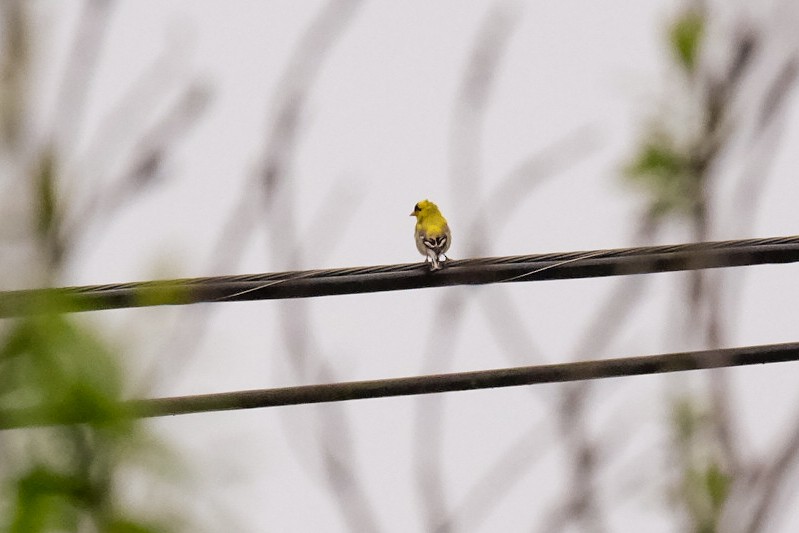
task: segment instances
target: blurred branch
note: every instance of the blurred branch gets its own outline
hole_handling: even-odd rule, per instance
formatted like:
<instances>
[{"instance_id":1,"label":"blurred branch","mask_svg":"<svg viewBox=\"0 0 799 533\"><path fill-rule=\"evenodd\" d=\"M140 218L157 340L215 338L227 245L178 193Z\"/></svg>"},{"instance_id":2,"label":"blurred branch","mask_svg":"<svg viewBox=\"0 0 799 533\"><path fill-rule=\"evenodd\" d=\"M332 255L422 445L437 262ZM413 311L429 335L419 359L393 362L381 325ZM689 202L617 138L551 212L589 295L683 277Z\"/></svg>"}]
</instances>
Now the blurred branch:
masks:
<instances>
[{"instance_id":1,"label":"blurred branch","mask_svg":"<svg viewBox=\"0 0 799 533\"><path fill-rule=\"evenodd\" d=\"M469 212L472 207L480 204L479 182L482 176L482 148L483 124L493 87L497 79L501 60L507 52L511 37L519 20L520 3L515 0L504 0L492 5L482 22L469 57L452 112L450 142L450 177L456 207L463 212ZM466 253L471 256L484 254L486 241L481 226L473 223L470 239L470 245Z\"/></svg>"},{"instance_id":2,"label":"blurred branch","mask_svg":"<svg viewBox=\"0 0 799 533\"><path fill-rule=\"evenodd\" d=\"M783 65L781 69L777 74L768 88L762 100L761 108L756 126L759 133L769 125L782 110L785 107L785 103L795 85L798 70L799 70L798 60L796 55L792 55Z\"/></svg>"},{"instance_id":3,"label":"blurred branch","mask_svg":"<svg viewBox=\"0 0 799 533\"><path fill-rule=\"evenodd\" d=\"M101 118L98 125L87 142L85 152L75 158L90 167L89 170L76 170L80 174L88 174L92 176L106 176L113 165L125 156L124 151L129 148L131 132L140 132L146 129L147 121L152 116L152 110L157 108L172 88L185 82L185 66L189 61L177 46L166 46L160 53L126 89L122 95ZM200 83L196 81L185 85L200 87ZM187 87L180 87L185 92Z\"/></svg>"},{"instance_id":4,"label":"blurred branch","mask_svg":"<svg viewBox=\"0 0 799 533\"><path fill-rule=\"evenodd\" d=\"M288 61L286 70L280 78L273 102L273 112L258 176L275 217L288 216L287 221L280 218L282 229L291 235L295 233L289 192L286 188L292 183L288 178L297 147L300 120L310 90L336 40L341 36L361 5L361 0L330 0L317 15L302 36ZM288 245L277 242L277 251L294 246L289 240ZM274 211L286 203L286 212ZM275 202L279 188L282 202Z\"/></svg>"},{"instance_id":5,"label":"blurred branch","mask_svg":"<svg viewBox=\"0 0 799 533\"><path fill-rule=\"evenodd\" d=\"M62 81L53 126L58 158L69 152L80 135L81 123L85 118L85 106L91 82L94 77L112 11L116 4L116 0L87 0L80 15L74 41L69 54Z\"/></svg>"},{"instance_id":6,"label":"blurred branch","mask_svg":"<svg viewBox=\"0 0 799 533\"><path fill-rule=\"evenodd\" d=\"M523 318L523 314L507 291L500 288L497 290L485 292L480 295L478 309L484 315L485 323L499 347L511 364L523 364L533 361L542 362L542 351L535 340L531 331L528 327L528 321Z\"/></svg>"},{"instance_id":7,"label":"blurred branch","mask_svg":"<svg viewBox=\"0 0 799 533\"><path fill-rule=\"evenodd\" d=\"M480 235L480 229L490 216L492 231L501 234L501 229L529 196L537 186L546 180L586 160L600 145L600 136L594 127L582 126L519 162L508 175L503 177L495 188L487 194L485 199L476 202L466 209L472 213L475 204L479 206L473 217L473 221L469 229L469 235Z\"/></svg>"},{"instance_id":8,"label":"blurred branch","mask_svg":"<svg viewBox=\"0 0 799 533\"><path fill-rule=\"evenodd\" d=\"M521 4L516 1L501 1L493 4L484 16L468 58L453 105L450 135L449 176L457 210L470 213L474 206L481 205L479 187L482 176L482 138L484 121L502 59L507 52L512 36L520 18ZM417 407L415 459L417 479L427 528L445 532L449 529L441 463L442 447L442 404L439 398L421 400ZM435 319L425 359L427 366L435 364L440 368L448 368L451 363L451 352L434 348L440 335L439 328L446 323L452 329L457 329L456 322L461 320L466 303L465 295L460 294L443 300ZM525 190L539 181L547 173L535 168L543 162L536 159L513 172L512 179L505 179L495 201L507 200L501 193L513 189ZM469 229L466 250L468 256L483 255L487 247L483 219L477 213ZM495 213L497 206L508 207L503 204L489 204Z\"/></svg>"},{"instance_id":9,"label":"blurred branch","mask_svg":"<svg viewBox=\"0 0 799 533\"><path fill-rule=\"evenodd\" d=\"M302 263L300 242L296 222L292 169L299 143L300 123L309 93L334 45L348 27L361 5L361 0L331 0L317 13L294 48L278 84L272 104L272 114L262 158L256 178L266 204L268 220L269 251L278 264L293 268ZM315 413L320 430L315 442L327 475L324 480L350 530L379 531L378 522L371 505L369 493L365 490L355 468L357 457L350 438L351 428L345 412L337 405ZM279 315L284 343L287 349L286 360L297 379L309 379L328 368L313 335L313 327L307 301L283 302Z\"/></svg>"},{"instance_id":10,"label":"blurred branch","mask_svg":"<svg viewBox=\"0 0 799 533\"><path fill-rule=\"evenodd\" d=\"M741 495L750 500L754 494L756 501L755 507L748 520L744 521L740 531L747 533L756 533L762 531L768 531L767 527L775 520L775 511L781 507L784 513L784 505L780 506L780 492L785 486L789 474L794 473L799 459L799 423L790 430L783 444L768 455L771 460L761 474L757 477L756 490Z\"/></svg>"},{"instance_id":11,"label":"blurred branch","mask_svg":"<svg viewBox=\"0 0 799 533\"><path fill-rule=\"evenodd\" d=\"M290 56L286 69L280 78L272 100L273 114L259 169L246 183L235 206L224 223L212 249L212 272L232 271L243 254L264 209L263 203L274 201L271 189L273 180L284 179L276 170L285 171L287 162L293 157L293 147L297 141L297 123L318 70L323 64L336 39L340 36L354 14L360 2L351 0L331 0L317 14L306 30ZM206 325L211 318L211 308L190 309L180 320L185 323L183 328L177 328L162 349L162 355L180 353L181 364L174 365L174 369L182 368L202 340ZM286 250L275 249L275 257L288 258L300 257L295 243L303 241L294 238L295 227L287 222L278 229L288 232Z\"/></svg>"},{"instance_id":12,"label":"blurred branch","mask_svg":"<svg viewBox=\"0 0 799 533\"><path fill-rule=\"evenodd\" d=\"M597 137L592 129L584 126L545 149L525 159L512 170L487 197L475 214L470 234L479 234L481 226L489 216L492 221L492 231L501 232L501 228L538 184L572 164L582 161L596 146ZM537 358L540 352L530 332L518 318L519 314L514 308L513 300L502 290L482 294L479 309L485 314L486 322L503 352L517 365ZM479 510L481 514L486 515L494 505L498 504L512 487L513 483L498 484L493 481L498 473L488 473L482 481L491 485L481 489L479 482L473 489L473 493L491 492L492 497L484 500L483 505L470 504L462 507ZM517 464L517 458L509 456L498 459L498 467L510 463ZM446 530L458 515L452 514L453 518L445 519L440 527ZM520 477L528 469L520 467L515 474ZM515 447L506 453L514 453ZM468 520L461 523L472 523ZM530 389L534 392L539 389Z\"/></svg>"},{"instance_id":13,"label":"blurred branch","mask_svg":"<svg viewBox=\"0 0 799 533\"><path fill-rule=\"evenodd\" d=\"M175 145L197 121L207 107L210 97L210 90L204 83L196 82L185 88L183 93L169 112L151 128L143 133L134 148L132 156L119 179L115 180L119 188L108 192L108 203L110 207L120 204L128 197L153 181L158 175L171 150L174 150Z\"/></svg>"},{"instance_id":14,"label":"blurred branch","mask_svg":"<svg viewBox=\"0 0 799 533\"><path fill-rule=\"evenodd\" d=\"M754 156L750 152L746 171L733 190L735 202L730 221L722 226L734 234L747 231L768 175L764 171L774 153L776 135L785 103L795 83L797 68L795 45L792 41L784 55L785 42L780 43L770 28L758 27L754 19L737 16L737 30L718 43L727 48L729 60L721 66L717 65L719 47L706 46L710 33L705 29L714 22L707 2L692 2L685 5L671 27L671 49L675 51L685 92L676 96L686 100L685 108L697 118L691 127L679 122L669 129L670 121L664 117L655 133L649 136L634 163L627 168L628 175L650 188L650 213L656 216L671 215L691 222L695 240L711 239L713 226L723 224L711 219L719 207L713 183L729 176L722 166L735 152L736 142L745 142L754 147ZM727 272L694 271L690 274L686 295L690 313L685 323L688 333L700 337L705 346L713 348L726 344L726 333L740 284L730 284ZM720 470L706 474L722 479L730 477L737 490L733 495L748 500L759 496L742 488L749 468L739 452L741 434L736 428L728 374L722 371L709 374L708 388L712 407L710 421L714 431L714 443L721 451L721 457L711 465ZM682 500L696 530L715 530L716 514L692 513L690 497ZM741 506L727 502L725 509L727 523L746 523Z\"/></svg>"},{"instance_id":15,"label":"blurred branch","mask_svg":"<svg viewBox=\"0 0 799 533\"><path fill-rule=\"evenodd\" d=\"M27 78L30 67L30 48L31 30L24 0L7 0L0 3L0 150L12 152L19 149L19 144L27 111Z\"/></svg>"},{"instance_id":16,"label":"blurred branch","mask_svg":"<svg viewBox=\"0 0 799 533\"><path fill-rule=\"evenodd\" d=\"M533 189L547 179L584 159L597 145L596 132L584 126L520 162L508 175L503 178L476 211L468 234L474 235L479 232L478 227L484 224L486 219L490 216L493 230L499 233L523 201L532 193ZM518 319L520 315L513 308L513 301L501 292L493 292L482 297L494 298L493 303L478 306L486 315L487 323L494 332L496 339L509 355L516 353L513 348L523 346L529 352L535 344L529 333Z\"/></svg>"},{"instance_id":17,"label":"blurred branch","mask_svg":"<svg viewBox=\"0 0 799 533\"><path fill-rule=\"evenodd\" d=\"M148 511L130 504L130 477L146 492L163 472L146 463L159 454L151 454L154 441L135 423L121 400L124 377L117 355L91 329L74 324L78 321L52 311L46 298L38 302L40 314L5 323L0 341L0 411L36 405L40 415L85 418L84 424L5 436L0 444L4 452L3 487L4 498L0 528L4 531L67 531L83 529L99 531L167 531L178 525L179 513L171 508L169 524L153 512L160 504L152 502ZM4 71L0 83L11 82L27 90L14 101L6 100L5 87L0 88L0 114L14 113L16 130L7 141L12 151L9 158L3 157L4 175L28 190L14 196L15 203L32 206L23 223L29 225L26 245L31 249L30 271L39 269L49 285L64 272L64 260L75 245L63 238L63 224L72 207L70 195L65 193L64 164L82 137L82 125L88 115L90 87L95 77L113 2L90 0L77 4L80 12L54 105L54 113L44 118L46 131L38 132L31 128L38 122L41 96L47 93L45 63L23 73L17 64L13 74L26 78L7 80ZM31 49L46 55L52 39L50 11L28 6L30 2L1 2L0 17L13 13L10 21L15 27L8 34L0 28L0 38L15 40L30 29ZM14 54L25 56L27 43L13 42ZM21 131L20 123L32 131ZM46 406L37 399L46 399Z\"/></svg>"},{"instance_id":18,"label":"blurred branch","mask_svg":"<svg viewBox=\"0 0 799 533\"><path fill-rule=\"evenodd\" d=\"M156 363L144 373L140 386L135 389L141 392L158 390L167 377L173 384L188 367L190 358L195 357L199 346L202 342L208 329L208 325L216 308L211 306L193 306L188 308L178 320L182 322L181 327L174 328L160 350L160 355L155 358ZM337 182L326 196L330 201L324 203L312 217L307 234L315 238L302 238L297 241L304 244L312 241L320 243L314 249L315 260L322 261L331 254L337 243L334 233L338 233L357 211L355 207L361 199L360 195ZM330 225L331 211L345 202L354 207L343 212L337 211L335 217L339 225ZM219 258L220 264L232 258L223 254Z\"/></svg>"},{"instance_id":19,"label":"blurred branch","mask_svg":"<svg viewBox=\"0 0 799 533\"><path fill-rule=\"evenodd\" d=\"M757 180L750 180L745 173L736 185L735 198L738 208L734 212L734 224L742 232L751 222L760 194L767 182L765 169L775 152L775 148L763 148L764 137L774 144L782 122L782 110L795 83L797 70L797 55L792 46L770 79L754 68L758 58L765 64L765 56L760 51L768 37L763 29L760 33L748 29L733 37L731 46L735 51L725 79L711 87L724 96L717 107L732 131L734 122L740 122L740 117L734 116L733 97L737 99L744 111L754 114L755 120L748 142L755 149L748 157L746 172L757 175ZM739 432L735 430L729 376L725 371L713 374L709 384L718 442L724 451L724 468L744 478L749 465L743 465L738 448ZM724 282L729 274L722 272L695 274L697 280L703 282L696 288L697 308L700 299L704 300L706 312L705 338L707 347L719 347L725 343L724 322L729 320L734 308L729 301L736 293L736 286ZM761 94L744 86L740 81L744 76L757 77L756 84L763 88ZM700 235L709 236L707 209L702 217L697 217ZM709 158L718 157L722 150L720 146L718 152L708 154ZM714 131L709 131L707 137L713 135Z\"/></svg>"},{"instance_id":20,"label":"blurred branch","mask_svg":"<svg viewBox=\"0 0 799 533\"><path fill-rule=\"evenodd\" d=\"M611 340L626 322L626 317L643 293L643 289L649 278L635 277L619 284L606 299L596 314L593 324L587 328L574 354L590 353L602 353ZM485 312L487 322L493 331L500 346L507 355L513 358L515 364L522 364L522 357L530 357L529 353L540 353L523 324L516 319L520 315L512 310L512 300L501 291L491 291L490 298L501 298L506 301L492 305L481 305L480 309ZM578 423L582 428L585 422L584 418L573 416L576 409L584 409L591 384L585 381L564 392L572 396L572 404L563 401L558 404L558 415L561 420L560 426L567 429ZM473 492L491 491L491 502L496 505L513 485L509 483L497 485L494 475L486 475L484 483L492 482L490 486L473 488ZM563 513L563 509L558 509L545 522L546 526L542 531L556 523L565 528L568 522L585 515L577 513ZM652 240L654 227L646 223L635 235L633 242L647 242ZM578 446L569 447L573 454L584 455L590 446L586 441ZM535 464L530 462L517 465L515 475L520 477ZM584 493L585 489L575 490L570 489L566 498L571 499L572 495L581 494L584 502L594 498ZM524 449L530 442L520 442L507 452L520 455L519 449ZM511 456L500 459L499 464L517 464L518 459ZM485 515L488 511L488 505L479 506L472 504L466 507L481 509ZM576 485L583 476L571 476ZM580 467L576 458L567 464L578 464L575 468ZM573 503L563 504L573 508Z\"/></svg>"},{"instance_id":21,"label":"blurred branch","mask_svg":"<svg viewBox=\"0 0 799 533\"><path fill-rule=\"evenodd\" d=\"M97 223L100 218L108 216L158 178L166 161L178 143L184 139L187 133L197 122L207 107L210 96L209 88L199 83L187 86L183 93L170 110L154 125L141 134L120 176L110 181L110 185L100 189L95 193L84 208L74 214L69 225L65 224L61 234L62 242L67 243L76 239L90 223Z\"/></svg>"},{"instance_id":22,"label":"blurred branch","mask_svg":"<svg viewBox=\"0 0 799 533\"><path fill-rule=\"evenodd\" d=\"M565 387L558 408L561 432L569 445L570 459L567 464L572 467L571 486L564 508L554 514L551 519L562 527L572 521L581 522L586 530L604 531L605 526L599 515L599 508L594 488L596 454L593 450L594 444L587 436L585 413L591 391L591 382L581 382ZM648 278L638 277L617 285L615 289L604 301L595 314L593 322L587 327L573 351L577 358L583 353L602 353L626 323L626 319L643 294ZM652 242L659 225L654 217L645 217L633 236L633 242Z\"/></svg>"},{"instance_id":23,"label":"blurred branch","mask_svg":"<svg viewBox=\"0 0 799 533\"><path fill-rule=\"evenodd\" d=\"M371 497L358 475L355 467L358 457L353 441L352 427L344 409L338 404L327 404L316 413L320 428L317 443L326 474L326 480L330 488L331 496L338 502L338 506L344 516L349 531L371 531L376 532L380 530L378 519L371 504ZM323 368L318 377L325 379L331 375L329 368Z\"/></svg>"},{"instance_id":24,"label":"blurred branch","mask_svg":"<svg viewBox=\"0 0 799 533\"><path fill-rule=\"evenodd\" d=\"M546 424L538 421L511 445L502 450L493 464L487 468L485 473L467 492L460 503L456 505L441 524L433 531L460 530L477 530L490 513L536 464L540 464L544 460L549 442Z\"/></svg>"},{"instance_id":25,"label":"blurred branch","mask_svg":"<svg viewBox=\"0 0 799 533\"><path fill-rule=\"evenodd\" d=\"M259 170L247 180L239 198L227 219L224 223L212 249L210 272L232 271L243 254L264 209L264 204L275 202L272 188L284 178L283 173L292 157L297 140L297 124L316 75L336 40L340 36L355 13L361 0L330 0L315 17L295 47L280 79L272 100L273 114ZM203 308L186 314L182 319L186 328L176 328L176 333L163 345L162 354L182 353L181 362L176 368L182 367L202 340L206 325L211 317L211 308ZM276 257L296 261L300 254L296 247L295 229L290 217L276 230L286 232L285 244L274 251Z\"/></svg>"},{"instance_id":26,"label":"blurred branch","mask_svg":"<svg viewBox=\"0 0 799 533\"><path fill-rule=\"evenodd\" d=\"M415 404L413 464L415 468L416 484L418 489L427 530L442 533L450 530L445 518L448 514L441 469L443 454L443 398L429 397L421 397ZM423 374L450 368L455 353L448 348L457 341L457 336L460 332L468 300L462 292L450 292L440 299L431 322L434 326L428 335L423 358Z\"/></svg>"}]
</instances>

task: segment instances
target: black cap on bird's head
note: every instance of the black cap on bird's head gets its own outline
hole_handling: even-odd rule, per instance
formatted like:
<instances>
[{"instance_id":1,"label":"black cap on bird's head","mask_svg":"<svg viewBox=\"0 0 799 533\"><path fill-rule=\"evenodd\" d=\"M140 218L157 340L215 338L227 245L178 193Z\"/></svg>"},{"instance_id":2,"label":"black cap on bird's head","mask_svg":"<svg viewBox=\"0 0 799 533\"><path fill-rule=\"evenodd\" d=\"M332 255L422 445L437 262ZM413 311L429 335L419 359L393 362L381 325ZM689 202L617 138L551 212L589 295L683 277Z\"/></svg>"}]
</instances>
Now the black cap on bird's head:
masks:
<instances>
[{"instance_id":1,"label":"black cap on bird's head","mask_svg":"<svg viewBox=\"0 0 799 533\"><path fill-rule=\"evenodd\" d=\"M416 216L420 214L424 210L430 208L436 208L435 204L426 199L421 201L416 204L413 211L409 216Z\"/></svg>"}]
</instances>

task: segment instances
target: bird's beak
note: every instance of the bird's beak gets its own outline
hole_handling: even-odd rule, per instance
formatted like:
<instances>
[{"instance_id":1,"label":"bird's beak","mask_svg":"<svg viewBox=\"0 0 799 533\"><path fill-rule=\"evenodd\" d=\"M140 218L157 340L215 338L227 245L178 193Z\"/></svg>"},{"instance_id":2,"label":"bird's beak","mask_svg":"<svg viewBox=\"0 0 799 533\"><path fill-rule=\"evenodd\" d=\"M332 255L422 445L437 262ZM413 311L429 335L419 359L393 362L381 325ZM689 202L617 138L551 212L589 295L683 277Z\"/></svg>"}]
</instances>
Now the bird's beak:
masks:
<instances>
[{"instance_id":1,"label":"bird's beak","mask_svg":"<svg viewBox=\"0 0 799 533\"><path fill-rule=\"evenodd\" d=\"M411 212L409 216L415 216L415 212Z\"/></svg>"}]
</instances>

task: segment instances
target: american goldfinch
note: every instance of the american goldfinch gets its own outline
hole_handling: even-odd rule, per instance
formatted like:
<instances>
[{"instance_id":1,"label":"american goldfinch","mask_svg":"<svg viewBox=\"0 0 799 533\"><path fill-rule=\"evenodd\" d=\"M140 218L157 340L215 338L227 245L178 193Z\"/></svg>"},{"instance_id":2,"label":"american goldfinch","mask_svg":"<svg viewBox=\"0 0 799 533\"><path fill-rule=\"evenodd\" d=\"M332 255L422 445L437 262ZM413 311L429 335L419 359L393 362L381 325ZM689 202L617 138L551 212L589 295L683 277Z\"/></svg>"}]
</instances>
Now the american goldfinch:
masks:
<instances>
[{"instance_id":1,"label":"american goldfinch","mask_svg":"<svg viewBox=\"0 0 799 533\"><path fill-rule=\"evenodd\" d=\"M440 256L446 260L445 252L449 249L451 242L451 233L446 220L434 203L427 200L423 200L416 204L410 216L416 216L416 222L414 235L417 249L424 256L431 261L431 270L441 270Z\"/></svg>"}]
</instances>

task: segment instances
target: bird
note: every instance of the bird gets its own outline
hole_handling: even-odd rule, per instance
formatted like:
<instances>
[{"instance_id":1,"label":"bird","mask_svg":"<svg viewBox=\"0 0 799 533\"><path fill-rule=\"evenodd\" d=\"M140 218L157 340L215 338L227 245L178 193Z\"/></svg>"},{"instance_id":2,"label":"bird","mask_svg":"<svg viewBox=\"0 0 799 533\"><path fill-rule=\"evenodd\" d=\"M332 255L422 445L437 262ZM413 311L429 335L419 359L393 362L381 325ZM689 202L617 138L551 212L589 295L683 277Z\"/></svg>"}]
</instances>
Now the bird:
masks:
<instances>
[{"instance_id":1,"label":"bird","mask_svg":"<svg viewBox=\"0 0 799 533\"><path fill-rule=\"evenodd\" d=\"M414 234L417 250L431 262L431 271L442 269L441 258L447 261L446 253L451 244L451 233L446 220L435 203L425 199L416 204L410 216L416 216L416 222Z\"/></svg>"}]
</instances>

